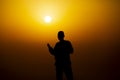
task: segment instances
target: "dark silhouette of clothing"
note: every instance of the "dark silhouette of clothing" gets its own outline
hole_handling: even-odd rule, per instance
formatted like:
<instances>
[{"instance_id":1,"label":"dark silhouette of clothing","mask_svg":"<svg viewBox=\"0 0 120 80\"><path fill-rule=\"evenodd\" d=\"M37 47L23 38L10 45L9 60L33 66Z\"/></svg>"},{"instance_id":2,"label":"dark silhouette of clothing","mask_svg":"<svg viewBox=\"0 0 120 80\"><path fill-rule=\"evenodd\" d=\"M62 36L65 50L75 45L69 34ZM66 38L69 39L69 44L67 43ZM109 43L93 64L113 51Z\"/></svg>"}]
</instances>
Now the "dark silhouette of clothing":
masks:
<instances>
[{"instance_id":1,"label":"dark silhouette of clothing","mask_svg":"<svg viewBox=\"0 0 120 80\"><path fill-rule=\"evenodd\" d=\"M55 61L56 71L56 79L58 80L62 80L63 72L64 72L67 78L67 80L73 80L73 75L71 65L70 54L74 53L73 52L73 48L70 42L70 41L65 40L63 39L64 37L64 33L60 33L60 35L58 32L58 38L60 41L56 43L55 47L53 49L48 43L49 52L56 57L55 58L56 63Z\"/></svg>"},{"instance_id":2,"label":"dark silhouette of clothing","mask_svg":"<svg viewBox=\"0 0 120 80\"><path fill-rule=\"evenodd\" d=\"M62 40L64 41L61 41L57 43L56 44L54 48L54 53L53 54L55 57L56 63L54 64L59 65L64 65L71 64L70 58L70 54L73 53L73 49L70 42L68 41Z\"/></svg>"}]
</instances>

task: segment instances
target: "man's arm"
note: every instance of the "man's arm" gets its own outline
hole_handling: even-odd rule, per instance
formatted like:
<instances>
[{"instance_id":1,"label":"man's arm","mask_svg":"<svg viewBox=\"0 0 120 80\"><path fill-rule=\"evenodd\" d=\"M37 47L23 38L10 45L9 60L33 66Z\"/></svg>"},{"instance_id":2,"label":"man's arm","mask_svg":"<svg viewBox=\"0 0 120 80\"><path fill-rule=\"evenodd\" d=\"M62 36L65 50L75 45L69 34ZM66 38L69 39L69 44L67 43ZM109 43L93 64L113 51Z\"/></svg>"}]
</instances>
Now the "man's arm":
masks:
<instances>
[{"instance_id":1,"label":"man's arm","mask_svg":"<svg viewBox=\"0 0 120 80\"><path fill-rule=\"evenodd\" d=\"M54 55L54 49L50 46L49 42L47 45L50 53L53 55Z\"/></svg>"},{"instance_id":2,"label":"man's arm","mask_svg":"<svg viewBox=\"0 0 120 80\"><path fill-rule=\"evenodd\" d=\"M69 48L70 54L72 54L74 50L73 49L71 42L69 42Z\"/></svg>"}]
</instances>

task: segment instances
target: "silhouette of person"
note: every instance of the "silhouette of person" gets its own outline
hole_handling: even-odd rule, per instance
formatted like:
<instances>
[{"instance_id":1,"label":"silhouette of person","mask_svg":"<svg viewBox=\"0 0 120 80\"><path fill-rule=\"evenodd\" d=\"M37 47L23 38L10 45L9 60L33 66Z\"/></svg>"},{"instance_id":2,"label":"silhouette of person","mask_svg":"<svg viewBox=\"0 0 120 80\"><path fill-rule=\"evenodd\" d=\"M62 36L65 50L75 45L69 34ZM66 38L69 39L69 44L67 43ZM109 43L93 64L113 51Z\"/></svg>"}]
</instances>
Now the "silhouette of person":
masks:
<instances>
[{"instance_id":1,"label":"silhouette of person","mask_svg":"<svg viewBox=\"0 0 120 80\"><path fill-rule=\"evenodd\" d=\"M71 41L64 40L64 36L65 38L64 33L63 31L59 31L58 34L59 43L58 41L53 49L52 47L51 47L49 43L47 45L50 53L55 56L55 59L56 63L55 61L56 71L56 79L59 80L63 80L63 71L65 73L67 80L73 80L73 75L71 65L70 54L74 53L73 52L73 48L70 42Z\"/></svg>"}]
</instances>

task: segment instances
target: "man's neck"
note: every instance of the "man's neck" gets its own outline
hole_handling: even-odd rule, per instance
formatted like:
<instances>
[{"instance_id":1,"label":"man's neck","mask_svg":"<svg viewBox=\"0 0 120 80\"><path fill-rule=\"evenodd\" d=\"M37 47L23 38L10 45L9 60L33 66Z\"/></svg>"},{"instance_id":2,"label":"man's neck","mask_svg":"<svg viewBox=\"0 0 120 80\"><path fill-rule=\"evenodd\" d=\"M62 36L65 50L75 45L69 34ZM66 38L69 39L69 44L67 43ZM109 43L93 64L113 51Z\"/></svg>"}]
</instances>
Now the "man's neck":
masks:
<instances>
[{"instance_id":1,"label":"man's neck","mask_svg":"<svg viewBox=\"0 0 120 80\"><path fill-rule=\"evenodd\" d=\"M62 42L65 40L63 39L61 40L59 41Z\"/></svg>"}]
</instances>

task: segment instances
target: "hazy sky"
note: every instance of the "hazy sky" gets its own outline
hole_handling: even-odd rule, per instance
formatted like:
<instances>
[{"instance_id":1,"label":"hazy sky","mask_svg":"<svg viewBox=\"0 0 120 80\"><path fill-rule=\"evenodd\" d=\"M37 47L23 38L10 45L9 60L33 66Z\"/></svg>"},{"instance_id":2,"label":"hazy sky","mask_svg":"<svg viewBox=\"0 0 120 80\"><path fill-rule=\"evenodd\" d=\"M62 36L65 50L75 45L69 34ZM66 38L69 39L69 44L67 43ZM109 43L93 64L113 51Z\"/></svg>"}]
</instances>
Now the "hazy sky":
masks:
<instances>
[{"instance_id":1,"label":"hazy sky","mask_svg":"<svg viewBox=\"0 0 120 80\"><path fill-rule=\"evenodd\" d=\"M2 0L1 3L1 12L2 10L1 21L2 33L3 35L7 40L12 38L13 40L17 39L20 40L31 41L48 40L46 39L53 40L51 39L55 40L56 35L59 30L64 30L67 36L66 35L67 38L72 37L70 38L78 39L78 37L80 37L85 40L85 36L89 37L90 35L92 36L93 34L100 35L103 33L106 35L112 30L113 30L114 26L119 24L119 3L118 1L110 0L111 1L105 0L80 0L71 0L67 1L61 0L60 1L56 0ZM52 19L51 23L48 24L44 22L44 17L48 15L52 17Z\"/></svg>"},{"instance_id":2,"label":"hazy sky","mask_svg":"<svg viewBox=\"0 0 120 80\"><path fill-rule=\"evenodd\" d=\"M51 55L50 57L46 44L49 42L53 47L57 40L57 32L61 30L65 31L65 38L71 41L74 49L74 53L71 58L72 58L73 69L75 80L110 80L112 76L110 75L116 74L115 71L117 72L117 68L113 66L118 64L118 56L117 51L120 47L120 14L120 2L117 0L1 0L0 3L0 44L2 43L1 51L2 53L0 57L0 61L1 61L0 65L0 69L3 73L2 75L9 79L13 77L17 80L21 77L21 80L35 80L35 77L37 78L36 80L47 80L51 78L53 80L55 79L55 74L53 65L54 63L54 59ZM52 20L50 23L45 23L44 18L46 16L51 16Z\"/></svg>"}]
</instances>

